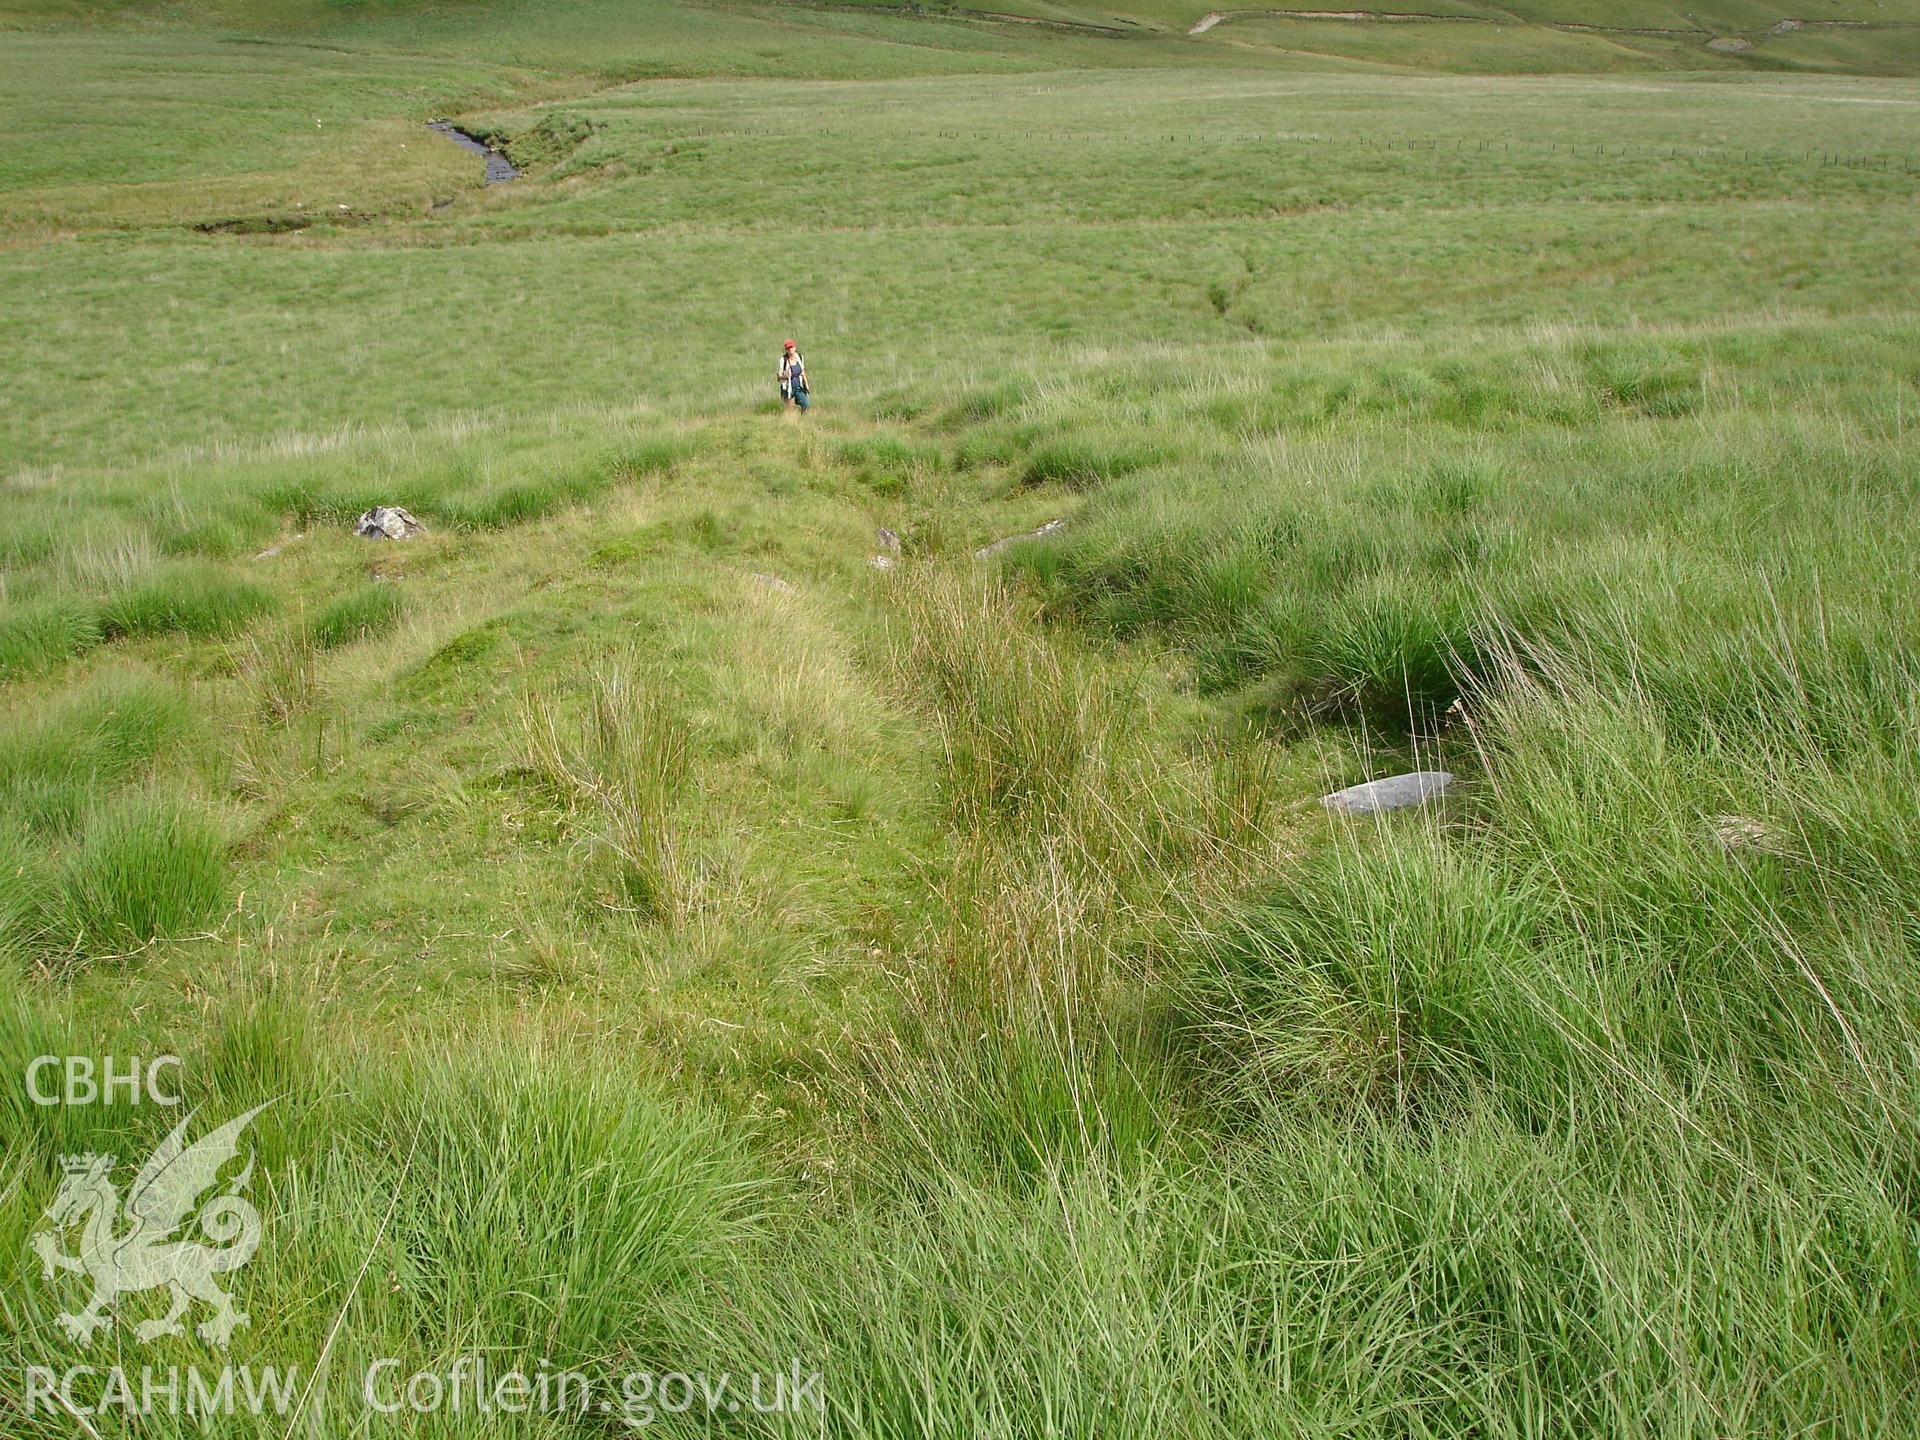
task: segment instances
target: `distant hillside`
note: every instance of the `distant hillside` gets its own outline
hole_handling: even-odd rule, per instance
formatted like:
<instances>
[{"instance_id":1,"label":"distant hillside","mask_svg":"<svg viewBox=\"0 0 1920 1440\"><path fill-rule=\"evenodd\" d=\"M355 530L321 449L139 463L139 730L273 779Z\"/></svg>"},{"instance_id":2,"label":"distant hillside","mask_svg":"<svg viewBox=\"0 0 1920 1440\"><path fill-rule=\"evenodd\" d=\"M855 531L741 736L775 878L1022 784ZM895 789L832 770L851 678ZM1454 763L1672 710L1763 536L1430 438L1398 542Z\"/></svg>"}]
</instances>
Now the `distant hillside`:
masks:
<instances>
[{"instance_id":1,"label":"distant hillside","mask_svg":"<svg viewBox=\"0 0 1920 1440\"><path fill-rule=\"evenodd\" d=\"M972 58L956 68L997 70L1009 57L1039 65L1128 65L1191 62L1363 64L1459 73L1603 72L1648 69L1817 70L1882 74L1920 73L1920 0L1709 0L1696 6L1664 0L1518 0L1506 6L1463 0L1422 0L1414 8L1218 7L1207 0L1126 0L1115 6L1057 0L982 0L976 4L841 0L837 3L703 4L690 0L285 0L0 0L0 26L125 26L144 30L192 28L356 42L625 78L657 74L878 75L899 67L920 70L902 51L946 51Z\"/></svg>"}]
</instances>

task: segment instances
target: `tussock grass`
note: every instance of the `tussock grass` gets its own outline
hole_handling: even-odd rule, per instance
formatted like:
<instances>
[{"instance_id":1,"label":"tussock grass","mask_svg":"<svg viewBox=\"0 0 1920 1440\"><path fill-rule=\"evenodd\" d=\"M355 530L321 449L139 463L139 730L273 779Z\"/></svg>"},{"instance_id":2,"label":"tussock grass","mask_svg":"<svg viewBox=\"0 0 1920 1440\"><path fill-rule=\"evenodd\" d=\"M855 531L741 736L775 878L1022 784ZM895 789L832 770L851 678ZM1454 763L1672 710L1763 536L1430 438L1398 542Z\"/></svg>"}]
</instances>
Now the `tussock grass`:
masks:
<instances>
[{"instance_id":1,"label":"tussock grass","mask_svg":"<svg viewBox=\"0 0 1920 1440\"><path fill-rule=\"evenodd\" d=\"M225 839L219 826L194 807L159 792L137 791L98 803L82 818L73 848L65 861L47 929L51 940L87 959L138 948L156 939L178 937L206 929L221 916L230 898Z\"/></svg>"},{"instance_id":2,"label":"tussock grass","mask_svg":"<svg viewBox=\"0 0 1920 1440\"><path fill-rule=\"evenodd\" d=\"M1042 443L1024 450L1021 459L1021 482L1031 485L1058 483L1073 489L1089 489L1170 459L1169 452L1143 447L1131 448L1101 443L1083 435Z\"/></svg>"},{"instance_id":3,"label":"tussock grass","mask_svg":"<svg viewBox=\"0 0 1920 1440\"><path fill-rule=\"evenodd\" d=\"M202 811L153 786L127 788L188 734L191 713L183 695L140 671L108 671L58 701L30 712L0 742L0 872L10 876L8 902L0 910L0 943L35 960L125 952L160 937L191 933L219 916L228 896L225 835Z\"/></svg>"},{"instance_id":4,"label":"tussock grass","mask_svg":"<svg viewBox=\"0 0 1920 1440\"><path fill-rule=\"evenodd\" d=\"M425 1124L388 1084L376 1104L387 1169L420 1136L409 1190L415 1199L393 1244L396 1255L420 1257L405 1267L398 1302L385 1307L392 1334L413 1329L424 1352L453 1356L477 1334L497 1335L510 1352L602 1365L610 1356L648 1348L663 1297L695 1284L751 1215L758 1185L737 1151L698 1110L672 1110L644 1092L603 1082L579 1085L557 1056L525 1077L501 1067L443 1060L418 1077L432 1113ZM524 1184L529 1171L548 1177L535 1192ZM370 1173L356 1184L371 1201ZM547 1297L553 1292L567 1297L557 1309Z\"/></svg>"},{"instance_id":5,"label":"tussock grass","mask_svg":"<svg viewBox=\"0 0 1920 1440\"><path fill-rule=\"evenodd\" d=\"M395 627L405 610L405 599L396 586L373 584L350 592L329 603L311 619L308 628L313 644L323 649L332 649L385 635Z\"/></svg>"},{"instance_id":6,"label":"tussock grass","mask_svg":"<svg viewBox=\"0 0 1920 1440\"><path fill-rule=\"evenodd\" d=\"M97 608L75 595L54 595L8 605L0 611L0 679L11 679L43 672L98 645L105 638Z\"/></svg>"},{"instance_id":7,"label":"tussock grass","mask_svg":"<svg viewBox=\"0 0 1920 1440\"><path fill-rule=\"evenodd\" d=\"M437 519L467 529L500 529L540 519L567 507L595 500L613 488L667 473L692 452L692 440L681 434L651 434L609 446L585 445L577 441L546 443L519 457L506 478L495 478L502 467L499 456L489 453L462 457L445 475L428 477L421 501Z\"/></svg>"},{"instance_id":8,"label":"tussock grass","mask_svg":"<svg viewBox=\"0 0 1920 1440\"><path fill-rule=\"evenodd\" d=\"M322 693L320 661L311 632L305 625L295 625L266 636L248 635L236 648L236 667L254 695L258 712L273 724L283 725L310 709Z\"/></svg>"},{"instance_id":9,"label":"tussock grass","mask_svg":"<svg viewBox=\"0 0 1920 1440\"><path fill-rule=\"evenodd\" d=\"M767 1207L767 1181L714 1116L699 1106L670 1105L635 1078L581 1081L576 1056L530 1044L481 1058L450 1046L399 1066L315 1029L284 997L229 1002L184 1054L189 1103L203 1116L232 1116L272 1098L246 1137L258 1157L249 1193L270 1236L247 1268L247 1310L252 1324L237 1334L234 1357L285 1366L298 1360L303 1384L343 1305L348 1307L332 1353L341 1370L359 1377L376 1357L401 1357L402 1378L419 1368L447 1368L483 1337L532 1373L542 1363L616 1377L627 1366L665 1368L662 1315L703 1290L703 1280L760 1227ZM9 1094L12 1174L36 1190L56 1172L59 1153L148 1154L180 1113L155 1106L31 1107L20 1094ZM12 1330L8 1363L85 1363L50 1318L66 1295L36 1296L23 1316L35 1339ZM9 1021L3 1049L22 1070L34 1055L94 1053L56 1026ZM0 1200L0 1234L23 1246L40 1216L21 1184ZM192 1336L168 1346L177 1363L218 1367L221 1352ZM207 1419L160 1412L149 1423L158 1435L202 1434ZM426 1420L429 1433L471 1432L472 1416ZM332 1309L315 1309L309 1297L317 1283L339 1297ZM354 1287L365 1260L382 1282ZM266 1362L264 1337L275 1336L276 1362Z\"/></svg>"},{"instance_id":10,"label":"tussock grass","mask_svg":"<svg viewBox=\"0 0 1920 1440\"><path fill-rule=\"evenodd\" d=\"M165 493L150 500L141 511L146 530L154 536L159 550L170 556L232 561L261 548L275 527L276 517L262 504L235 503L235 497L200 481L192 484L177 478Z\"/></svg>"},{"instance_id":11,"label":"tussock grass","mask_svg":"<svg viewBox=\"0 0 1920 1440\"><path fill-rule=\"evenodd\" d=\"M1882 1358L1912 1343L1883 1303L1917 1278L1887 1247L1905 1227L1886 1167L1910 1112L1920 1015L1895 976L1906 952L1887 870L1821 857L1795 813L1821 785L1808 704L1783 704L1758 731L1683 731L1653 694L1619 690L1576 665L1539 656L1469 711L1488 772L1466 825L1445 828L1419 818L1358 825L1225 932L1193 995L1209 1067L1259 1148L1277 1157L1271 1181L1309 1210L1312 1192L1341 1196L1312 1223L1313 1253L1362 1256L1349 1297L1425 1320L1393 1334L1326 1294L1295 1292L1294 1306L1341 1305L1341 1342L1314 1344L1317 1360L1377 1344L1400 1392L1426 1395L1430 1424L1472 1430L1513 1406L1507 1381L1544 1395L1565 1427L1613 1424L1627 1386L1639 1412L1778 1434L1798 1415L1842 1404L1889 1416L1911 1405L1888 1367L1837 1336L1868 1334ZM1867 796L1908 769L1900 744L1855 752ZM1726 814L1764 817L1772 843L1729 847L1718 839ZM1672 1265L1679 1235L1695 1282L1650 1294L1635 1277ZM1797 1380L1754 1391L1739 1384L1755 1353ZM1865 803L1857 820L1901 855L1890 812ZM1702 1389L1671 1384L1672 1356L1683 1355ZM1651 1322L1665 1338L1648 1354L1629 1338ZM1835 1279L1864 1264L1877 1277L1856 1287ZM1722 1328L1732 1312L1748 1316L1737 1343ZM1394 1235L1378 1223L1396 1211L1414 1222ZM1852 1195L1840 1219L1829 1184ZM1806 1310L1784 1299L1811 1283Z\"/></svg>"},{"instance_id":12,"label":"tussock grass","mask_svg":"<svg viewBox=\"0 0 1920 1440\"><path fill-rule=\"evenodd\" d=\"M1036 632L1013 595L991 576L929 567L905 575L896 594L891 662L896 691L924 706L941 739L954 847L950 864L935 878L936 915L892 989L899 1011L888 1034L859 1046L851 1087L895 1162L877 1183L929 1184L936 1173L1015 1189L1059 1183L1061 1168L1089 1164L1138 1175L1146 1157L1184 1147L1178 1117L1184 1106L1169 1045L1173 1020L1165 945L1261 863L1278 829L1261 796L1273 777L1267 753L1252 739L1182 755L1153 747L1168 697L1151 697L1148 675L1096 666L1063 639Z\"/></svg>"},{"instance_id":13,"label":"tussock grass","mask_svg":"<svg viewBox=\"0 0 1920 1440\"><path fill-rule=\"evenodd\" d=\"M523 720L528 759L535 770L567 803L586 812L581 824L596 848L612 858L620 901L645 920L667 925L685 916L690 901L691 861L675 812L688 772L690 737L685 723L671 706L661 675L629 662L615 662L592 674L584 713L576 720L565 716L563 701L551 694L530 697Z\"/></svg>"},{"instance_id":14,"label":"tussock grass","mask_svg":"<svg viewBox=\"0 0 1920 1440\"><path fill-rule=\"evenodd\" d=\"M10 961L25 961L41 948L53 910L53 900L56 884L46 847L32 831L23 818L10 810L0 810L0 929L0 956Z\"/></svg>"},{"instance_id":15,"label":"tussock grass","mask_svg":"<svg viewBox=\"0 0 1920 1440\"><path fill-rule=\"evenodd\" d=\"M139 774L166 746L184 737L191 722L187 701L176 689L139 670L110 670L53 701L28 710L0 738L0 803L43 829L61 829L75 822L94 797Z\"/></svg>"},{"instance_id":16,"label":"tussock grass","mask_svg":"<svg viewBox=\"0 0 1920 1440\"><path fill-rule=\"evenodd\" d=\"M1290 879L1279 895L1246 915L1220 950L1219 966L1202 993L1210 1040L1222 1047L1212 1064L1226 1088L1334 1110L1365 1104L1402 1116L1470 1104L1477 1082L1507 1071L1515 1055L1549 1075L1565 1058L1563 1045L1543 1045L1539 1017L1512 1013L1517 977L1507 969L1526 953L1538 916L1537 885L1500 886L1461 851L1430 836L1412 836L1330 853Z\"/></svg>"},{"instance_id":17,"label":"tussock grass","mask_svg":"<svg viewBox=\"0 0 1920 1440\"><path fill-rule=\"evenodd\" d=\"M895 988L900 1013L886 1033L859 1046L847 1093L860 1098L879 1152L888 1156L881 1183L923 1186L948 1173L987 1187L1044 1185L1053 1167L1100 1160L1131 1169L1156 1147L1179 1147L1169 1122L1176 1103L1159 1060L1159 1022L1141 964L1124 953L1126 893L1110 876L1081 862L1057 842L1000 856L984 845L962 850L959 861L940 882L940 924Z\"/></svg>"},{"instance_id":18,"label":"tussock grass","mask_svg":"<svg viewBox=\"0 0 1920 1440\"><path fill-rule=\"evenodd\" d=\"M911 578L900 599L894 664L900 687L927 707L942 735L954 807L974 824L1027 809L1053 814L1073 805L1107 757L1109 739L1126 721L1130 696L1104 675L1074 662L1023 624L1012 595L989 576L930 569Z\"/></svg>"},{"instance_id":19,"label":"tussock grass","mask_svg":"<svg viewBox=\"0 0 1920 1440\"><path fill-rule=\"evenodd\" d=\"M157 551L146 529L104 517L89 516L76 525L70 511L65 516L69 532L61 537L61 543L49 545L44 559L53 562L61 580L74 589L91 593L110 593L132 589L148 575L157 563Z\"/></svg>"},{"instance_id":20,"label":"tussock grass","mask_svg":"<svg viewBox=\"0 0 1920 1440\"><path fill-rule=\"evenodd\" d=\"M179 632L195 636L232 636L275 603L270 593L256 583L216 570L195 566L159 567L133 581L129 587L109 597L101 613L102 630L110 638Z\"/></svg>"}]
</instances>

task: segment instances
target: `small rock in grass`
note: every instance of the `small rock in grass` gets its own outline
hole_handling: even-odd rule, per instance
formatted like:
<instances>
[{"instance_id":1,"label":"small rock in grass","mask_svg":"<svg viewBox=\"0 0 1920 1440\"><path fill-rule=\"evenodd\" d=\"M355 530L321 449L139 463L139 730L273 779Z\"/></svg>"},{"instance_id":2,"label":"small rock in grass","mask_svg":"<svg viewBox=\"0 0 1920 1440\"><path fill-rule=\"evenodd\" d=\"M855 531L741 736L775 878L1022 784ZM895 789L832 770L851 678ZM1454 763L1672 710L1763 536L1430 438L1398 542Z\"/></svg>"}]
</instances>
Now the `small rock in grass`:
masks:
<instances>
[{"instance_id":1,"label":"small rock in grass","mask_svg":"<svg viewBox=\"0 0 1920 1440\"><path fill-rule=\"evenodd\" d=\"M895 567L896 561L893 555L884 553L872 556L868 562L869 568L883 571L890 570Z\"/></svg>"},{"instance_id":2,"label":"small rock in grass","mask_svg":"<svg viewBox=\"0 0 1920 1440\"><path fill-rule=\"evenodd\" d=\"M376 506L361 514L355 525L355 533L363 537L401 540L413 538L423 531L424 527L406 509L396 506Z\"/></svg>"},{"instance_id":3,"label":"small rock in grass","mask_svg":"<svg viewBox=\"0 0 1920 1440\"><path fill-rule=\"evenodd\" d=\"M755 583L770 589L789 594L797 593L797 587L790 582L778 576L762 573L755 573L749 578Z\"/></svg>"},{"instance_id":4,"label":"small rock in grass","mask_svg":"<svg viewBox=\"0 0 1920 1440\"><path fill-rule=\"evenodd\" d=\"M1443 794L1455 779L1453 773L1438 771L1417 771L1352 786L1322 797L1321 804L1337 814L1362 815L1418 806Z\"/></svg>"},{"instance_id":5,"label":"small rock in grass","mask_svg":"<svg viewBox=\"0 0 1920 1440\"><path fill-rule=\"evenodd\" d=\"M1763 821L1751 817L1736 815L1713 816L1710 822L1715 840L1722 851L1730 855L1740 852L1759 852L1778 856L1788 853L1785 838L1777 828Z\"/></svg>"},{"instance_id":6,"label":"small rock in grass","mask_svg":"<svg viewBox=\"0 0 1920 1440\"><path fill-rule=\"evenodd\" d=\"M1046 537L1060 530L1065 524L1064 518L1049 521L1034 530L995 541L975 551L974 558L979 559L989 558L1013 545L1027 541Z\"/></svg>"},{"instance_id":7,"label":"small rock in grass","mask_svg":"<svg viewBox=\"0 0 1920 1440\"><path fill-rule=\"evenodd\" d=\"M891 555L900 555L902 548L902 543L898 534L889 528L883 526L877 528L876 537L883 551Z\"/></svg>"}]
</instances>

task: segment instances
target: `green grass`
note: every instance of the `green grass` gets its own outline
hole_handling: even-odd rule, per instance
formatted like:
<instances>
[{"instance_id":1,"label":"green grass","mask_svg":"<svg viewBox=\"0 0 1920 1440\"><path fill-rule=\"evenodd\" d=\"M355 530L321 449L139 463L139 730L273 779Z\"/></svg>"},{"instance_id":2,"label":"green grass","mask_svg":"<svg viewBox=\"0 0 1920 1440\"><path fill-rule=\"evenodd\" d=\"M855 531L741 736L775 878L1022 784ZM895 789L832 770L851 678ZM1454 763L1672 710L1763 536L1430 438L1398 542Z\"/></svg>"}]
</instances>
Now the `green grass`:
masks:
<instances>
[{"instance_id":1,"label":"green grass","mask_svg":"<svg viewBox=\"0 0 1920 1440\"><path fill-rule=\"evenodd\" d=\"M96 608L78 597L62 594L10 606L0 614L0 674L11 678L38 673L86 651L102 641L103 631Z\"/></svg>"},{"instance_id":2,"label":"green grass","mask_svg":"<svg viewBox=\"0 0 1920 1440\"><path fill-rule=\"evenodd\" d=\"M179 690L147 673L131 670L104 672L90 682L66 688L52 700L21 709L0 746L0 791L10 809L44 826L59 828L75 822L89 793L119 785L185 738L193 715Z\"/></svg>"},{"instance_id":3,"label":"green grass","mask_svg":"<svg viewBox=\"0 0 1920 1440\"><path fill-rule=\"evenodd\" d=\"M384 636L397 625L405 609L404 597L393 587L370 585L343 595L318 612L310 624L311 642L322 648L330 649Z\"/></svg>"},{"instance_id":4,"label":"green grass","mask_svg":"<svg viewBox=\"0 0 1920 1440\"><path fill-rule=\"evenodd\" d=\"M250 1189L267 1241L231 1287L249 1315L231 1359L332 1369L316 1433L575 1435L579 1416L369 1414L365 1364L760 1372L820 1369L822 1412L653 1415L673 1435L1901 1435L1920 1428L1916 928L1920 336L1911 294L1913 33L1905 10L1842 4L1822 29L1749 4L1453 7L1428 23L1238 16L1190 38L1202 0L1106 12L1048 3L993 17L873 6L92 4L0 0L12 65L0 81L0 979L0 1072L40 1055L179 1055L197 1132L262 1103ZM122 1191L178 1112L33 1104L0 1086L0 1289L6 1365L105 1363L57 1328L84 1282L42 1279L28 1243L69 1153L113 1153ZM1460 777L1440 806L1374 822L1328 816L1319 795L1417 765ZM532 173L501 188L420 121L444 113L508 146ZM804 420L773 405L771 359L788 333L806 347L816 407ZM257 1422L99 1413L101 1434L259 1434ZM110 1351L131 1363L218 1364L197 1336L142 1345L123 1322ZM405 504L426 527L406 543L350 533L369 505ZM13 1410L8 1434L71 1435L71 1416Z\"/></svg>"},{"instance_id":5,"label":"green grass","mask_svg":"<svg viewBox=\"0 0 1920 1440\"><path fill-rule=\"evenodd\" d=\"M117 946L135 947L205 928L218 919L230 895L222 835L210 822L162 797L137 794L105 804L82 817L74 850L67 863L50 928L54 937L92 955Z\"/></svg>"},{"instance_id":6,"label":"green grass","mask_svg":"<svg viewBox=\"0 0 1920 1440\"><path fill-rule=\"evenodd\" d=\"M568 804L583 806L595 817L580 828L611 859L614 885L629 911L645 922L670 923L681 916L685 904L686 880L674 810L686 783L691 739L685 724L661 698L668 685L663 676L635 673L630 665L616 665L592 676L578 740L563 737L558 699L532 700L526 720L529 764Z\"/></svg>"},{"instance_id":7,"label":"green grass","mask_svg":"<svg viewBox=\"0 0 1920 1440\"><path fill-rule=\"evenodd\" d=\"M198 636L230 636L274 603L268 592L248 581L201 566L177 566L145 574L123 591L110 597L102 610L102 629L107 638L154 635L176 632Z\"/></svg>"}]
</instances>

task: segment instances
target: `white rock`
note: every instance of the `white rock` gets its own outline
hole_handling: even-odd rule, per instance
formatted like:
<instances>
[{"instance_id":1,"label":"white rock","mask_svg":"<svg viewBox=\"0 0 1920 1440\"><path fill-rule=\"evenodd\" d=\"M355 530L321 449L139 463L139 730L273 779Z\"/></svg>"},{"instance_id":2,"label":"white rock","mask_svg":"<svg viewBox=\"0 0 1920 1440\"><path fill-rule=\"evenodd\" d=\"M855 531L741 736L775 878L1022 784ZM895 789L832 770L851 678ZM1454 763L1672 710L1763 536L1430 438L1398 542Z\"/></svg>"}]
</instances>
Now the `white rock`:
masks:
<instances>
[{"instance_id":1,"label":"white rock","mask_svg":"<svg viewBox=\"0 0 1920 1440\"><path fill-rule=\"evenodd\" d=\"M361 515L355 525L355 533L366 538L409 539L421 533L425 529L405 508L394 506L376 506Z\"/></svg>"},{"instance_id":2,"label":"white rock","mask_svg":"<svg viewBox=\"0 0 1920 1440\"><path fill-rule=\"evenodd\" d=\"M974 558L979 559L989 558L1013 545L1027 541L1046 537L1063 528L1066 520L1057 518L1049 521L1032 531L1000 539L975 551Z\"/></svg>"},{"instance_id":3,"label":"white rock","mask_svg":"<svg viewBox=\"0 0 1920 1440\"><path fill-rule=\"evenodd\" d=\"M1440 796L1455 780L1453 773L1438 771L1416 771L1355 785L1322 797L1321 804L1337 814L1362 815L1418 806Z\"/></svg>"}]
</instances>

